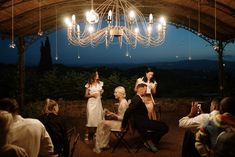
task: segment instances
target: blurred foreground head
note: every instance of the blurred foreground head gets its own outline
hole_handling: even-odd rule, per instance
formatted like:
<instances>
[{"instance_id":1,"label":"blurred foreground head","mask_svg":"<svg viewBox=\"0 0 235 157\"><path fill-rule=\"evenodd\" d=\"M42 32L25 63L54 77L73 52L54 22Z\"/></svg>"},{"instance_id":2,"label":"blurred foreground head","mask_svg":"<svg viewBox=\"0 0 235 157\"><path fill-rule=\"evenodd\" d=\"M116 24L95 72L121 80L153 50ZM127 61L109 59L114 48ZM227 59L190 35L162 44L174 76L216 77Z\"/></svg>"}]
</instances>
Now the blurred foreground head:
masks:
<instances>
[{"instance_id":1,"label":"blurred foreground head","mask_svg":"<svg viewBox=\"0 0 235 157\"><path fill-rule=\"evenodd\" d=\"M2 110L0 110L0 140L3 140L8 132L11 125L13 121L13 119L12 114L6 111Z\"/></svg>"},{"instance_id":2,"label":"blurred foreground head","mask_svg":"<svg viewBox=\"0 0 235 157\"><path fill-rule=\"evenodd\" d=\"M17 114L19 109L19 106L16 100L14 99L6 98L2 98L4 99L0 99L0 110L8 111L8 112L13 114Z\"/></svg>"},{"instance_id":3,"label":"blurred foreground head","mask_svg":"<svg viewBox=\"0 0 235 157\"><path fill-rule=\"evenodd\" d=\"M220 110L221 114L226 113L226 112L232 114L234 117L235 115L235 99L231 97L226 97L222 99L220 105Z\"/></svg>"}]
</instances>

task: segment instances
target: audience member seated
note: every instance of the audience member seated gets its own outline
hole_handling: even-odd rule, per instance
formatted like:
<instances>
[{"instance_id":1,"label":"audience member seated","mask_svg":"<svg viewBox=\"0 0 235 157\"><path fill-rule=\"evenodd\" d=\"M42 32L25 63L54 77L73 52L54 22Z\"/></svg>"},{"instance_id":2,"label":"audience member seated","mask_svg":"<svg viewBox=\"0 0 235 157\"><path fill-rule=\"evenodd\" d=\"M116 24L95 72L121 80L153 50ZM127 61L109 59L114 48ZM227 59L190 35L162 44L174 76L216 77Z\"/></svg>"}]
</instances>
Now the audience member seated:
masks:
<instances>
[{"instance_id":1,"label":"audience member seated","mask_svg":"<svg viewBox=\"0 0 235 157\"><path fill-rule=\"evenodd\" d=\"M226 97L225 99L224 97L220 103L220 114L210 117L210 118L200 129L197 133L196 136L196 141L195 146L202 157L208 157L214 154L215 146L217 145L218 146L216 142L219 134L223 131L234 131L235 127L235 99L231 97ZM229 151L231 151L235 148L231 148L230 145L226 146L227 149L232 149ZM221 139L217 142L222 142L223 140ZM220 153L219 150L215 152L215 153Z\"/></svg>"},{"instance_id":2,"label":"audience member seated","mask_svg":"<svg viewBox=\"0 0 235 157\"><path fill-rule=\"evenodd\" d=\"M198 102L193 101L192 104L190 113L186 116L180 119L179 122L179 127L184 128L189 128L195 130L199 129L201 125L207 121L208 121L209 117L213 116L217 114L219 114L219 103L220 99L219 98L216 98L212 99L210 107L210 113L206 113L206 106L205 104L201 104L201 108L198 108Z\"/></svg>"},{"instance_id":3,"label":"audience member seated","mask_svg":"<svg viewBox=\"0 0 235 157\"><path fill-rule=\"evenodd\" d=\"M21 117L18 113L19 106L18 105L16 101L12 99L5 98L0 100L0 110L2 110L10 112L13 116L13 122L10 129L8 133L8 143L11 144L24 148L29 157L48 156L53 155L54 149L53 150L53 145L51 139L44 126L40 121L36 119L26 118Z\"/></svg>"},{"instance_id":4,"label":"audience member seated","mask_svg":"<svg viewBox=\"0 0 235 157\"><path fill-rule=\"evenodd\" d=\"M3 157L28 157L28 156L24 149L15 145L9 144L7 144L7 135L9 130L11 126L13 121L13 118L10 112L0 110L0 156Z\"/></svg>"},{"instance_id":5,"label":"audience member seated","mask_svg":"<svg viewBox=\"0 0 235 157\"><path fill-rule=\"evenodd\" d=\"M54 153L59 155L59 157L68 157L69 153L69 144L67 136L67 130L63 119L59 114L58 116L59 110L59 106L57 102L53 100L50 99L46 99L46 102L44 108L44 113L39 119L44 125L50 136L52 140L54 147Z\"/></svg>"},{"instance_id":6,"label":"audience member seated","mask_svg":"<svg viewBox=\"0 0 235 157\"><path fill-rule=\"evenodd\" d=\"M139 133L141 137L145 142L145 145L150 146L150 149L155 152L159 150L158 149L154 143L156 143L156 144L160 141L161 137L167 133L169 129L167 125L163 122L154 120L150 120L148 116L148 111L143 101L143 96L145 96L147 87L146 84L142 83L138 84L136 88L137 92L135 96L131 99L131 102L128 109L126 110L122 123L122 127L123 131L128 125L128 124L130 120L131 127L137 130ZM151 130L153 133L150 137L148 131Z\"/></svg>"},{"instance_id":7,"label":"audience member seated","mask_svg":"<svg viewBox=\"0 0 235 157\"><path fill-rule=\"evenodd\" d=\"M235 142L235 128L233 127L234 128L229 128L224 131L220 134L219 135L217 139L217 140L214 150L214 157L235 157L235 148L234 150Z\"/></svg>"},{"instance_id":8,"label":"audience member seated","mask_svg":"<svg viewBox=\"0 0 235 157\"><path fill-rule=\"evenodd\" d=\"M210 107L210 113L204 113L203 111L207 110L206 109L205 104L201 104L201 108L198 107L198 102L192 102L191 110L189 114L179 120L179 127L186 128L188 129L185 132L182 148L182 157L200 157L200 155L196 149L195 146L195 132L199 129L202 124L209 120L209 117L211 117L217 114L219 114L219 103L220 99L219 98L215 98L213 99L212 99Z\"/></svg>"},{"instance_id":9,"label":"audience member seated","mask_svg":"<svg viewBox=\"0 0 235 157\"><path fill-rule=\"evenodd\" d=\"M120 129L121 127L121 122L123 118L123 116L125 112L128 107L128 103L125 97L126 97L125 88L121 86L119 86L115 88L114 93L115 99L118 99L119 101L118 112L116 113L108 111L105 112L106 116L106 117L110 117L109 120L104 120L99 123L97 127L96 134L96 141L95 146L93 150L94 152L99 153L101 152L103 148L105 148L109 147L108 144L110 139L111 129Z\"/></svg>"}]
</instances>

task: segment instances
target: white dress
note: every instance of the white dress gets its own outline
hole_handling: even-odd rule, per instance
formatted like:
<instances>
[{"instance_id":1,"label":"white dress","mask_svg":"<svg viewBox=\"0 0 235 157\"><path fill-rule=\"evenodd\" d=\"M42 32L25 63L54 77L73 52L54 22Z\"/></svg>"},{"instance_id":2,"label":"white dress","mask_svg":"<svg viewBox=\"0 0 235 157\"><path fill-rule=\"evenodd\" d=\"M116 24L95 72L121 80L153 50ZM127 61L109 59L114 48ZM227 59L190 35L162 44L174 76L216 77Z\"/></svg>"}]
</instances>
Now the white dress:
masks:
<instances>
[{"instance_id":1,"label":"white dress","mask_svg":"<svg viewBox=\"0 0 235 157\"><path fill-rule=\"evenodd\" d=\"M110 140L111 129L120 129L121 127L121 123L125 112L129 105L126 99L122 99L119 104L118 111L118 120L104 120L99 123L96 132L96 141L95 145L96 149L101 149L107 147Z\"/></svg>"},{"instance_id":2,"label":"white dress","mask_svg":"<svg viewBox=\"0 0 235 157\"><path fill-rule=\"evenodd\" d=\"M87 122L86 126L89 127L97 127L98 123L103 119L103 109L101 100L101 96L97 96L99 97L92 97L88 99L87 106ZM102 81L98 81L100 82L96 85L92 85L86 84L85 87L88 88L89 95L90 94L101 93L103 90L103 83Z\"/></svg>"}]
</instances>

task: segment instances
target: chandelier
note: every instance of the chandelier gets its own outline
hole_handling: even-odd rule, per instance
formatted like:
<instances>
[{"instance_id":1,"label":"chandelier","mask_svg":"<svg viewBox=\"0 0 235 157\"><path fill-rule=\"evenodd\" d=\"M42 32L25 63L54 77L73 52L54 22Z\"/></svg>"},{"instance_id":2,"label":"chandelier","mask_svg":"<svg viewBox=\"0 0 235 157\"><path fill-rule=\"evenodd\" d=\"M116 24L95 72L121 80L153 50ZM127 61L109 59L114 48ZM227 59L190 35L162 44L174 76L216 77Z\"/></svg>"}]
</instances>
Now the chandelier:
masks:
<instances>
[{"instance_id":1,"label":"chandelier","mask_svg":"<svg viewBox=\"0 0 235 157\"><path fill-rule=\"evenodd\" d=\"M123 43L129 45L133 48L136 48L137 44L138 43L146 47L153 46L157 46L163 43L165 39L166 26L166 22L164 17L160 17L157 21L154 22L153 16L150 12L149 16L144 16L132 3L127 0L106 0L95 9L93 9L93 0L91 2L91 11L86 12L85 16L86 20L77 24L75 15L72 15L72 18L66 18L65 22L67 26L67 37L69 42L74 45L85 46L90 46L95 47L104 42L107 48L112 42L117 41L121 48ZM83 26L83 31L80 30Z\"/></svg>"}]
</instances>

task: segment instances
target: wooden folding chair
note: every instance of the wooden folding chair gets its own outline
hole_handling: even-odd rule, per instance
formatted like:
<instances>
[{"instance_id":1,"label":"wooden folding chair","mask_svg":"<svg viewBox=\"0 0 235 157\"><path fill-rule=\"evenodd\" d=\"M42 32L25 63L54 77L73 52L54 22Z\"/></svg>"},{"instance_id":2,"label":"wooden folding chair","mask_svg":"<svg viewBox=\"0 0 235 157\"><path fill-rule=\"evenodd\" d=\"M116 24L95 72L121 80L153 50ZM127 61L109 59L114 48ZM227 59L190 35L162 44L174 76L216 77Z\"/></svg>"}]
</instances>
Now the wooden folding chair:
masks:
<instances>
[{"instance_id":1,"label":"wooden folding chair","mask_svg":"<svg viewBox=\"0 0 235 157\"><path fill-rule=\"evenodd\" d=\"M69 148L71 148L69 153L69 157L73 157L74 152L76 147L77 142L80 136L79 133L76 132L76 128L74 127L72 128L67 131L67 135L69 143L69 144L71 147Z\"/></svg>"},{"instance_id":2,"label":"wooden folding chair","mask_svg":"<svg viewBox=\"0 0 235 157\"><path fill-rule=\"evenodd\" d=\"M111 133L114 134L117 139L117 141L114 146L111 152L113 153L117 147L121 144L123 144L129 153L131 153L131 147L128 143L124 138L127 133L127 130L123 131L119 129L111 129Z\"/></svg>"},{"instance_id":3,"label":"wooden folding chair","mask_svg":"<svg viewBox=\"0 0 235 157\"><path fill-rule=\"evenodd\" d=\"M146 147L144 143L145 143L145 141L140 135L140 139L136 147L136 149L135 153L139 152L139 150L140 150L145 147ZM151 136L151 134L152 134L156 131L151 130L147 130L147 136ZM154 153L156 153L150 149L149 148L151 147L147 142L146 144L148 148L148 151L149 150Z\"/></svg>"}]
</instances>

